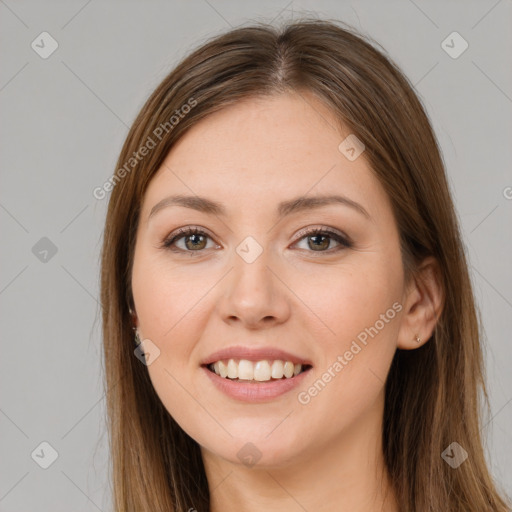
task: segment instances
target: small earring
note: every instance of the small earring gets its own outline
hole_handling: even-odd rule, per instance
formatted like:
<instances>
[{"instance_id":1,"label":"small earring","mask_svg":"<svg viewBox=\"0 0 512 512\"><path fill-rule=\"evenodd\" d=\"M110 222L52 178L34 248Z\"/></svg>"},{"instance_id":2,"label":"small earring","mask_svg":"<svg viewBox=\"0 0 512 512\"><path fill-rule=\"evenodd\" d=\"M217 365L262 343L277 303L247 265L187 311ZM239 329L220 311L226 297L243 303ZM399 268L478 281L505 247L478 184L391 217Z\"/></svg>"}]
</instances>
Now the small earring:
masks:
<instances>
[{"instance_id":1,"label":"small earring","mask_svg":"<svg viewBox=\"0 0 512 512\"><path fill-rule=\"evenodd\" d=\"M141 339L140 338L136 327L133 327L134 333L134 343L137 348L141 343Z\"/></svg>"},{"instance_id":2,"label":"small earring","mask_svg":"<svg viewBox=\"0 0 512 512\"><path fill-rule=\"evenodd\" d=\"M415 340L418 344L421 343L421 337L420 339L419 335L416 334L414 340L415 338Z\"/></svg>"}]
</instances>

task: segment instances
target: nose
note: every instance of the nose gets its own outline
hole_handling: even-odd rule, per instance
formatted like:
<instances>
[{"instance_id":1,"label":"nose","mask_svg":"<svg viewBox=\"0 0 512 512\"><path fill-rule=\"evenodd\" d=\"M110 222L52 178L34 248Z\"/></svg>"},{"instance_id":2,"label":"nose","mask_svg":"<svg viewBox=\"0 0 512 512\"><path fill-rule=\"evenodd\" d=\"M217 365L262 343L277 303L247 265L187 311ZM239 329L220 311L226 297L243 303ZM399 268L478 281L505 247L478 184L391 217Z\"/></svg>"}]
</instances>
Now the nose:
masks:
<instances>
[{"instance_id":1,"label":"nose","mask_svg":"<svg viewBox=\"0 0 512 512\"><path fill-rule=\"evenodd\" d=\"M235 254L233 269L226 277L225 285L221 292L221 296L218 303L218 309L225 323L234 324L238 323L249 329L263 329L282 324L290 317L290 292L277 271L269 266L269 262L265 251L251 264Z\"/></svg>"}]
</instances>

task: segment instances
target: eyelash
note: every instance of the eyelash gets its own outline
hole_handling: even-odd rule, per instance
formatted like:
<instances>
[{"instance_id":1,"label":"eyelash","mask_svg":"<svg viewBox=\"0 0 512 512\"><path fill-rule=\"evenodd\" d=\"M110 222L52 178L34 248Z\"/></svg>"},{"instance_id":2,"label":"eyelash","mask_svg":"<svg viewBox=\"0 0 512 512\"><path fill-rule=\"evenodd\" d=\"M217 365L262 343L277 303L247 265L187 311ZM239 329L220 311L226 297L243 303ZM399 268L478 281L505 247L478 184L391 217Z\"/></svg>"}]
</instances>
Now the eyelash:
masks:
<instances>
[{"instance_id":1,"label":"eyelash","mask_svg":"<svg viewBox=\"0 0 512 512\"><path fill-rule=\"evenodd\" d=\"M319 228L307 229L300 232L300 237L293 243L295 244L308 237L322 235L332 239L339 243L338 247L322 251L307 251L313 253L323 253L332 254L333 252L337 252L345 248L351 248L353 245L351 241L346 237L326 227ZM180 239L193 235L200 235L211 239L211 237L204 231L198 228L186 227L188 228L181 228L177 233L173 234L163 241L160 248L169 250L178 253L187 253L191 254L204 252L205 249L195 251L185 250L171 247Z\"/></svg>"}]
</instances>

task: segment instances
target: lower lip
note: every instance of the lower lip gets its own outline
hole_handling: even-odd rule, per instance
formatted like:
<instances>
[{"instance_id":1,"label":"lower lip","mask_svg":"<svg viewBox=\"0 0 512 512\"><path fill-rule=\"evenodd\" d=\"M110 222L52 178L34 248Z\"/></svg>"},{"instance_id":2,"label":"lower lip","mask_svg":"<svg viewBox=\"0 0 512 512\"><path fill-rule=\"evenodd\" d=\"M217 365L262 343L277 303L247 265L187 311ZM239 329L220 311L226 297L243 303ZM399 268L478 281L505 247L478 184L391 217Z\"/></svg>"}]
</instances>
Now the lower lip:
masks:
<instances>
[{"instance_id":1,"label":"lower lip","mask_svg":"<svg viewBox=\"0 0 512 512\"><path fill-rule=\"evenodd\" d=\"M291 378L286 378L264 382L250 381L246 383L238 381L233 381L219 376L205 367L201 367L217 388L225 394L232 398L242 401L256 403L269 401L292 390L301 384L309 370L303 372Z\"/></svg>"}]
</instances>

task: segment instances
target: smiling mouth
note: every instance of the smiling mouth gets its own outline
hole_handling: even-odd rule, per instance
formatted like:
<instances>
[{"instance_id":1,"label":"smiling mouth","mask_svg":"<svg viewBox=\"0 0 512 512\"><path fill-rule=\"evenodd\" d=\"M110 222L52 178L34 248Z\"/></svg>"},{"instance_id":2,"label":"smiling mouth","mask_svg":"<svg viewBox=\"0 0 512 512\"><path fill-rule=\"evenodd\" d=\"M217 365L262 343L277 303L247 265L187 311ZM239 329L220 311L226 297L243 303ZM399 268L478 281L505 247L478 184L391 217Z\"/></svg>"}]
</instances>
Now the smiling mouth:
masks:
<instances>
[{"instance_id":1,"label":"smiling mouth","mask_svg":"<svg viewBox=\"0 0 512 512\"><path fill-rule=\"evenodd\" d=\"M291 361L277 360L271 360L251 361L244 359L239 360L233 359L227 360L220 360L205 366L208 370L222 378L227 379L234 382L253 383L292 379L293 377L310 370L313 366L306 364L295 364Z\"/></svg>"}]
</instances>

